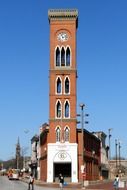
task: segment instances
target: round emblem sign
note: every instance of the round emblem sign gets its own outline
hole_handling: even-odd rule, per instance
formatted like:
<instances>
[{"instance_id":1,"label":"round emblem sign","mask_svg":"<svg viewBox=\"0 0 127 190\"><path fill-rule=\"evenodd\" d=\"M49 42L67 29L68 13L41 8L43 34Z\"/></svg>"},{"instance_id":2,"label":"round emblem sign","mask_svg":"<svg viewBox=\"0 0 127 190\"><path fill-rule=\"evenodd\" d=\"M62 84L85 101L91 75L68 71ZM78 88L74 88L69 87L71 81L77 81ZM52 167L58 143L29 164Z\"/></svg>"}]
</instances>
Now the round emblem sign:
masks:
<instances>
[{"instance_id":1,"label":"round emblem sign","mask_svg":"<svg viewBox=\"0 0 127 190\"><path fill-rule=\"evenodd\" d=\"M62 160L64 160L67 156L65 152L60 152L58 155L58 157Z\"/></svg>"}]
</instances>

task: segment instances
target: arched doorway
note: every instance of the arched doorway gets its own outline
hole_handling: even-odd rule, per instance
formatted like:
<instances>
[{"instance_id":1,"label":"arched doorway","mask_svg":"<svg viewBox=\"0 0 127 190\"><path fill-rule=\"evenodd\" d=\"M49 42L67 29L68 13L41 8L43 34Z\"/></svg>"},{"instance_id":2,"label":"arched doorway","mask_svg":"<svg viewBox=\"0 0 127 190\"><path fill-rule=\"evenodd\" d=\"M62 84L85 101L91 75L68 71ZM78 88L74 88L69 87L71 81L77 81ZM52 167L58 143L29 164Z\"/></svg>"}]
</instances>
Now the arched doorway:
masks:
<instances>
[{"instance_id":1,"label":"arched doorway","mask_svg":"<svg viewBox=\"0 0 127 190\"><path fill-rule=\"evenodd\" d=\"M54 163L54 181L57 182L60 180L58 179L59 177L60 172L64 177L64 180L67 182L71 182L71 163Z\"/></svg>"},{"instance_id":2,"label":"arched doorway","mask_svg":"<svg viewBox=\"0 0 127 190\"><path fill-rule=\"evenodd\" d=\"M67 182L71 182L72 172L72 164L71 160L70 155L65 152L61 151L57 153L54 158L53 167L53 176L54 182L58 182L59 180L59 176L60 172L64 177L64 180Z\"/></svg>"}]
</instances>

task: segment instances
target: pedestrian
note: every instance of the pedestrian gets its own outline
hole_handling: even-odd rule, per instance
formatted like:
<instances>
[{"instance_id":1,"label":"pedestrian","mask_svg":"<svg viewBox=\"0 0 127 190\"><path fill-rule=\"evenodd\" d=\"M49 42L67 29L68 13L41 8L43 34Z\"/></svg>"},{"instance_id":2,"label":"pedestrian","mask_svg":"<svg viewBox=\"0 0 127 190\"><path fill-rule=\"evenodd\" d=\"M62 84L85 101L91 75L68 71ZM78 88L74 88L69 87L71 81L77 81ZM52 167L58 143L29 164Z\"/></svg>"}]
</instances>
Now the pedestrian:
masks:
<instances>
[{"instance_id":1,"label":"pedestrian","mask_svg":"<svg viewBox=\"0 0 127 190\"><path fill-rule=\"evenodd\" d=\"M61 173L60 175L59 173L59 182L60 190L63 190L64 178Z\"/></svg>"},{"instance_id":2,"label":"pedestrian","mask_svg":"<svg viewBox=\"0 0 127 190\"><path fill-rule=\"evenodd\" d=\"M30 190L32 187L32 190L34 190L34 178L32 174L32 172L29 177L28 186L28 190Z\"/></svg>"},{"instance_id":3,"label":"pedestrian","mask_svg":"<svg viewBox=\"0 0 127 190\"><path fill-rule=\"evenodd\" d=\"M119 176L117 174L116 177L115 177L113 185L115 190L119 190Z\"/></svg>"}]
</instances>

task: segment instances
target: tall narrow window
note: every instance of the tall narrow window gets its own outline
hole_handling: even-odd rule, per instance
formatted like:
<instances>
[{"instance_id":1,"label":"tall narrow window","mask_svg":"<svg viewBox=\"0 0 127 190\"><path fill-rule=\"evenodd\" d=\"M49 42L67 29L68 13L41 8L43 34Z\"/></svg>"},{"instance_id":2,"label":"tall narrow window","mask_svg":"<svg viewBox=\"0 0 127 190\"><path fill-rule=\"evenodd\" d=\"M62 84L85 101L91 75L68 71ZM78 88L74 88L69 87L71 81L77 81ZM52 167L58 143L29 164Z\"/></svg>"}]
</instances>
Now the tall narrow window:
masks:
<instances>
[{"instance_id":1,"label":"tall narrow window","mask_svg":"<svg viewBox=\"0 0 127 190\"><path fill-rule=\"evenodd\" d=\"M66 66L70 66L70 51L69 46L66 51Z\"/></svg>"},{"instance_id":2,"label":"tall narrow window","mask_svg":"<svg viewBox=\"0 0 127 190\"><path fill-rule=\"evenodd\" d=\"M65 51L63 47L62 46L61 55L61 66L65 66Z\"/></svg>"},{"instance_id":3,"label":"tall narrow window","mask_svg":"<svg viewBox=\"0 0 127 190\"><path fill-rule=\"evenodd\" d=\"M57 127L56 132L56 142L60 142L60 129L61 128Z\"/></svg>"},{"instance_id":4,"label":"tall narrow window","mask_svg":"<svg viewBox=\"0 0 127 190\"><path fill-rule=\"evenodd\" d=\"M69 116L69 105L68 101L66 101L65 106L65 117L68 118Z\"/></svg>"},{"instance_id":5,"label":"tall narrow window","mask_svg":"<svg viewBox=\"0 0 127 190\"><path fill-rule=\"evenodd\" d=\"M60 51L58 47L57 46L56 53L56 66L60 66Z\"/></svg>"},{"instance_id":6,"label":"tall narrow window","mask_svg":"<svg viewBox=\"0 0 127 190\"><path fill-rule=\"evenodd\" d=\"M67 126L64 131L64 137L65 143L66 141L69 142L69 128Z\"/></svg>"},{"instance_id":7,"label":"tall narrow window","mask_svg":"<svg viewBox=\"0 0 127 190\"><path fill-rule=\"evenodd\" d=\"M61 81L59 77L57 80L57 93L60 94L61 92Z\"/></svg>"},{"instance_id":8,"label":"tall narrow window","mask_svg":"<svg viewBox=\"0 0 127 190\"><path fill-rule=\"evenodd\" d=\"M68 76L65 80L65 93L68 94L70 90L68 89L70 88L69 85L69 81Z\"/></svg>"},{"instance_id":9,"label":"tall narrow window","mask_svg":"<svg viewBox=\"0 0 127 190\"><path fill-rule=\"evenodd\" d=\"M58 100L56 107L57 113L56 114L57 118L60 118L61 116L61 104Z\"/></svg>"}]
</instances>

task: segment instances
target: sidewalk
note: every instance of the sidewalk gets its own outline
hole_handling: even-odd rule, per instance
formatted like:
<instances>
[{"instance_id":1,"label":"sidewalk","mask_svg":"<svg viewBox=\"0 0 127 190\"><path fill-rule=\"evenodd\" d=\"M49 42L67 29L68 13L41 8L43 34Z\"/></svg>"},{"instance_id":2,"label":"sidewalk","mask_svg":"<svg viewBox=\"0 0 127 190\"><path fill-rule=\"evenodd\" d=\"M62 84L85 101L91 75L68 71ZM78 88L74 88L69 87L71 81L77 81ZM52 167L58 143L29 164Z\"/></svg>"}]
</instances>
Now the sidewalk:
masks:
<instances>
[{"instance_id":1,"label":"sidewalk","mask_svg":"<svg viewBox=\"0 0 127 190\"><path fill-rule=\"evenodd\" d=\"M54 188L58 188L59 190L59 183L49 183L38 180L35 180L34 183L35 184L39 186L48 187ZM63 189L67 190L74 189L79 190L83 189L80 187L82 187L81 183L69 183L63 187L65 188ZM20 180L24 182L28 183L28 179L26 178L21 178Z\"/></svg>"},{"instance_id":2,"label":"sidewalk","mask_svg":"<svg viewBox=\"0 0 127 190\"><path fill-rule=\"evenodd\" d=\"M86 190L104 190L105 188L102 187L108 187L110 183L110 188L112 185L112 181L110 180L98 180L96 181L90 181L89 185L85 187L82 187L82 183L68 183L68 184L64 186L64 190L71 190L69 189L81 190L85 189ZM59 189L59 183L51 183L43 182L39 180L35 180L35 182L34 182L36 185L46 187ZM22 178L21 180L27 183L28 183L28 179L26 178ZM106 188L107 189L109 190L110 189Z\"/></svg>"}]
</instances>

